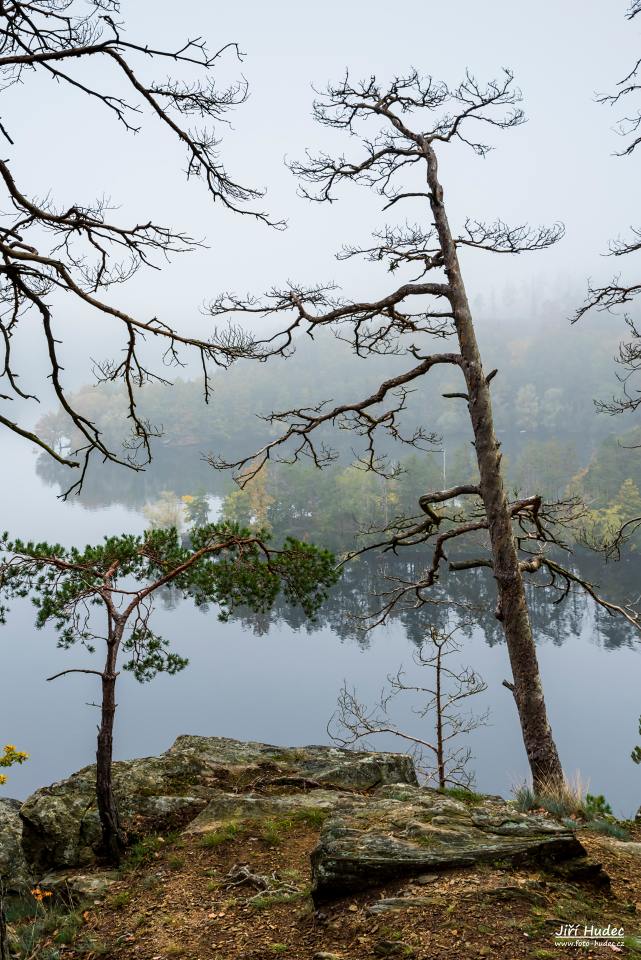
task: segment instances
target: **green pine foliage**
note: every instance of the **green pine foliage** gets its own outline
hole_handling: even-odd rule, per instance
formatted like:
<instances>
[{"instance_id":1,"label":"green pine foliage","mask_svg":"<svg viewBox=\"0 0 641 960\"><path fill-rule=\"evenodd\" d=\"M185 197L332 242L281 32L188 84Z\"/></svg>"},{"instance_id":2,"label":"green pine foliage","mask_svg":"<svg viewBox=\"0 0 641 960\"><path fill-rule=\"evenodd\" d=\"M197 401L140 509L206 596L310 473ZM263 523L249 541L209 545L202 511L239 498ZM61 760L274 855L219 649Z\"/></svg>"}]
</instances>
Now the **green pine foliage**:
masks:
<instances>
[{"instance_id":1,"label":"green pine foliage","mask_svg":"<svg viewBox=\"0 0 641 960\"><path fill-rule=\"evenodd\" d=\"M131 670L139 681L148 681L160 672L172 674L186 667L187 661L170 650L168 641L153 630L146 608L140 607L156 592L170 585L185 598L192 598L197 605L217 604L219 620L225 621L240 606L256 612L267 612L281 592L287 603L300 606L307 617L313 618L338 576L331 552L287 537L280 548L272 548L267 533L248 530L227 521L192 528L187 538L181 538L175 528L150 530L140 536L127 534L105 537L101 544L67 548L61 545L12 539L5 532L0 539L0 622L5 623L10 599L30 597L36 609L36 626L54 625L62 649L79 643L93 651L100 635L92 609L101 605L109 617L110 603L119 612L127 609L135 593L141 602L131 608L131 629L123 636L124 669Z\"/></svg>"}]
</instances>

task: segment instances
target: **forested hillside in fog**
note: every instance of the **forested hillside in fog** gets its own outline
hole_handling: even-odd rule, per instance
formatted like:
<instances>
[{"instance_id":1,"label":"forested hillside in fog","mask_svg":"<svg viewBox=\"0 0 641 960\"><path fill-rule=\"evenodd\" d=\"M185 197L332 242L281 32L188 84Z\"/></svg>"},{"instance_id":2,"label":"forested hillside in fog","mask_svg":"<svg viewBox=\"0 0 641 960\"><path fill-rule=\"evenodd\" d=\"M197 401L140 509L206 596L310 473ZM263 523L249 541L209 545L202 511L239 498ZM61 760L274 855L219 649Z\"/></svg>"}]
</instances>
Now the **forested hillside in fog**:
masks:
<instances>
[{"instance_id":1,"label":"forested hillside in fog","mask_svg":"<svg viewBox=\"0 0 641 960\"><path fill-rule=\"evenodd\" d=\"M610 319L579 331L558 311L547 319L485 322L480 326L489 368L500 367L492 386L496 426L514 479L527 484L544 460L550 475L538 474L536 479L550 485L587 464L602 439L627 427L624 421L595 413L594 398L608 399L616 387L613 361L620 332ZM162 435L155 447L193 447L227 457L249 453L269 436L269 427L259 416L299 404L350 400L401 368L396 356L369 357L366 363L354 356L347 345L325 334L312 341L302 337L296 341L296 355L286 361L277 358L261 365L241 363L215 376L212 403L203 405L201 380L177 380L171 388L156 383L145 386L139 410ZM443 400L442 393L462 388L456 372L447 370L425 380L409 395L406 420L442 437L454 472L470 435L463 401ZM75 396L85 411L97 421L110 444L127 438L126 401L124 391L112 385L87 385ZM51 443L73 446L77 440L63 410L47 414L38 425ZM354 436L333 436L332 444L349 463L353 458ZM403 450L387 448L391 455L403 457Z\"/></svg>"}]
</instances>

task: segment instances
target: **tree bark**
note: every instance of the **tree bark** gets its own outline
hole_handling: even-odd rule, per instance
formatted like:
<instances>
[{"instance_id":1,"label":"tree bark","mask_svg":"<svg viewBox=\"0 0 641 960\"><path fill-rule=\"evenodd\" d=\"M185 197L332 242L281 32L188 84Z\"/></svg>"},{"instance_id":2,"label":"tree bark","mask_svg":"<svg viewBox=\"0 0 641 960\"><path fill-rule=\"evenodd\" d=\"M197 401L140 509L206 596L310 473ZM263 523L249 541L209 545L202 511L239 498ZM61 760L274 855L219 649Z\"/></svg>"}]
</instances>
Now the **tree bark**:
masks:
<instances>
[{"instance_id":1,"label":"tree bark","mask_svg":"<svg viewBox=\"0 0 641 960\"><path fill-rule=\"evenodd\" d=\"M442 649L439 645L437 653L436 672L436 712L437 734L437 763L439 786L443 790L446 786L445 763L444 751L443 734L442 697L441 683L442 679Z\"/></svg>"},{"instance_id":2,"label":"tree bark","mask_svg":"<svg viewBox=\"0 0 641 960\"><path fill-rule=\"evenodd\" d=\"M443 201L443 190L438 178L438 167L436 155L430 143L423 141L428 170L427 179L430 190L430 203L444 260L444 267L450 288L450 298L469 398L468 402L480 479L479 487L488 522L494 572L498 593L496 615L503 627L514 681L514 693L524 742L535 789L549 782L557 783L563 781L563 772L547 715L537 655L531 627L522 574L502 477L501 456L494 428L490 390L484 373L472 317L459 263L456 245L452 236Z\"/></svg>"},{"instance_id":3,"label":"tree bark","mask_svg":"<svg viewBox=\"0 0 641 960\"><path fill-rule=\"evenodd\" d=\"M8 940L6 917L4 903L4 890L2 880L0 880L0 960L10 960L10 954Z\"/></svg>"},{"instance_id":4,"label":"tree bark","mask_svg":"<svg viewBox=\"0 0 641 960\"><path fill-rule=\"evenodd\" d=\"M112 774L113 730L116 705L115 696L117 674L116 669L117 655L120 639L118 626L113 630L110 626L107 658L102 678L101 720L97 741L96 798L102 833L102 853L106 860L116 865L121 861L126 845L126 839L121 826L113 790Z\"/></svg>"}]
</instances>

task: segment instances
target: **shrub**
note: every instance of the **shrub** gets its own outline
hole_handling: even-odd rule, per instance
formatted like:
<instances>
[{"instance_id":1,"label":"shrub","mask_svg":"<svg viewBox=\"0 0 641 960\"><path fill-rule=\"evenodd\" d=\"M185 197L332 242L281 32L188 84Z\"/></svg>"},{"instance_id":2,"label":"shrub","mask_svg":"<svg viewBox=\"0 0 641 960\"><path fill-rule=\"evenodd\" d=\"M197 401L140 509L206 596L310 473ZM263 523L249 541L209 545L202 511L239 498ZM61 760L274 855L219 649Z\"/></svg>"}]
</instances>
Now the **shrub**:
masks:
<instances>
[{"instance_id":1,"label":"shrub","mask_svg":"<svg viewBox=\"0 0 641 960\"><path fill-rule=\"evenodd\" d=\"M612 816L612 808L603 795L593 795L587 792L585 799L585 807L587 814L591 817L596 818L604 816Z\"/></svg>"}]
</instances>

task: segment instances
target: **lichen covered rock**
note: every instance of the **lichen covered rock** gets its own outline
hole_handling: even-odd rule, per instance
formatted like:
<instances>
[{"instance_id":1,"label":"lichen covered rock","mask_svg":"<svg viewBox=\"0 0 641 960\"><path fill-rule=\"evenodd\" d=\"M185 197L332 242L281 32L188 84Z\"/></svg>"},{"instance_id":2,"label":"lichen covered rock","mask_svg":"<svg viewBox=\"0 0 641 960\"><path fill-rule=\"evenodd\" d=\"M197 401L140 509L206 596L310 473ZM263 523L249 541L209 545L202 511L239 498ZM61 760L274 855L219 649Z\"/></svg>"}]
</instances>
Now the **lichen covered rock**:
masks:
<instances>
[{"instance_id":1,"label":"lichen covered rock","mask_svg":"<svg viewBox=\"0 0 641 960\"><path fill-rule=\"evenodd\" d=\"M331 791L320 789L310 791L281 795L240 794L222 793L213 799L184 830L185 834L200 834L215 831L228 822L259 821L270 819L285 820L289 819L321 822L322 818L354 804L354 795L343 791Z\"/></svg>"},{"instance_id":2,"label":"lichen covered rock","mask_svg":"<svg viewBox=\"0 0 641 960\"><path fill-rule=\"evenodd\" d=\"M411 759L403 754L361 753L320 746L288 748L216 737L180 736L168 751L158 756L114 763L114 792L125 828L131 837L184 825L194 819L211 801L227 792L251 789L252 785L275 783L282 787L302 785L364 790L399 781L416 785L416 776ZM95 861L100 838L100 828L95 799L95 766L88 766L64 780L38 790L23 804L20 813L24 823L23 845L28 859L40 871L88 865Z\"/></svg>"},{"instance_id":3,"label":"lichen covered rock","mask_svg":"<svg viewBox=\"0 0 641 960\"><path fill-rule=\"evenodd\" d=\"M319 901L349 894L386 881L436 870L473 865L480 862L521 864L528 863L546 866L573 861L586 867L581 871L586 878L600 875L600 866L588 862L585 850L572 830L538 816L521 814L505 803L487 800L480 806L469 808L463 803L430 789L402 789L403 799L396 799L396 791L383 789L378 794L327 820L322 828L319 844L312 854L313 892L315 899Z\"/></svg>"},{"instance_id":4,"label":"lichen covered rock","mask_svg":"<svg viewBox=\"0 0 641 960\"><path fill-rule=\"evenodd\" d=\"M63 871L49 874L42 878L38 884L41 889L48 892L66 904L83 903L87 901L95 902L105 898L120 879L118 871L95 871L87 874Z\"/></svg>"},{"instance_id":5,"label":"lichen covered rock","mask_svg":"<svg viewBox=\"0 0 641 960\"><path fill-rule=\"evenodd\" d=\"M392 879L418 875L482 862L560 864L576 879L593 880L599 876L599 866L589 862L573 830L539 816L522 814L498 798L476 798L473 805L418 785L412 760L404 754L347 751L325 746L290 748L219 738L182 736L161 756L114 763L114 790L122 821L131 839L179 827L192 834L212 832L231 822L273 820L309 823L319 827L320 841L312 856L314 895L317 901L343 895ZM77 885L77 872L95 864L101 837L95 799L95 767L87 767L67 779L36 791L18 810L15 802L0 809L10 826L0 846L0 864L11 859L13 876L20 876L28 862L38 878L49 871L75 870L74 877L59 880Z\"/></svg>"},{"instance_id":6,"label":"lichen covered rock","mask_svg":"<svg viewBox=\"0 0 641 960\"><path fill-rule=\"evenodd\" d=\"M22 847L22 837L23 827L19 812L21 806L20 801L7 798L0 798L0 879L9 892L19 892L31 883L30 871Z\"/></svg>"}]
</instances>

